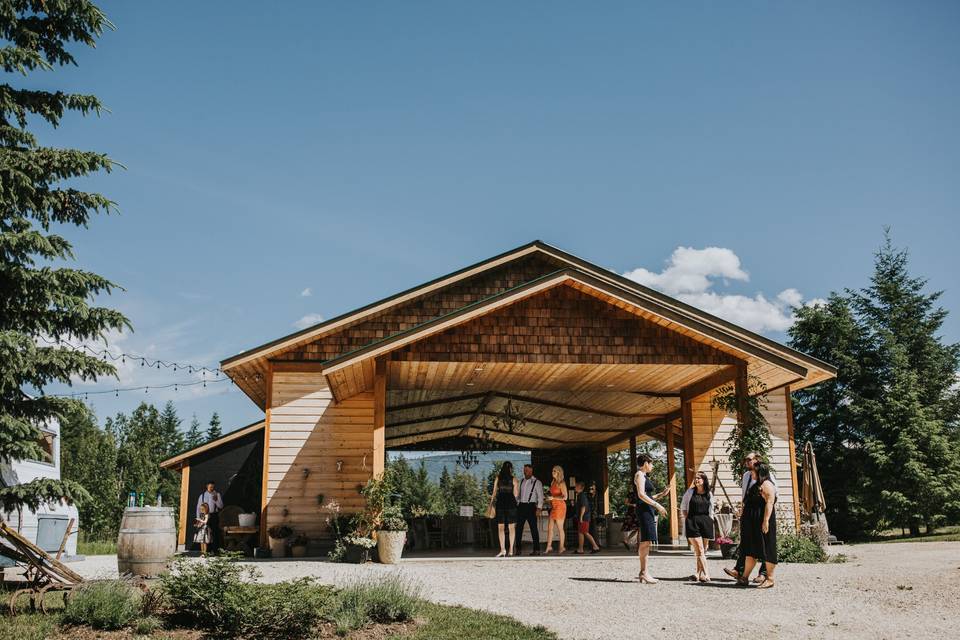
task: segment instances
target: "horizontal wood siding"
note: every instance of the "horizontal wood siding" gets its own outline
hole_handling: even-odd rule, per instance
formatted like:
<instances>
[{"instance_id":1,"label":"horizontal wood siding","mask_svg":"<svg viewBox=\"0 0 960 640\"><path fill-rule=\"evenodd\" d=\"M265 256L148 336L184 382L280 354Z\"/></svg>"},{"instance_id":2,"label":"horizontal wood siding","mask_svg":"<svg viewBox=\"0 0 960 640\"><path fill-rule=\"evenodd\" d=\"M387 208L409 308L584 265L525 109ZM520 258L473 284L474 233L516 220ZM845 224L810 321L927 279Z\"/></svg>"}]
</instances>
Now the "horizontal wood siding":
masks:
<instances>
[{"instance_id":1,"label":"horizontal wood siding","mask_svg":"<svg viewBox=\"0 0 960 640\"><path fill-rule=\"evenodd\" d=\"M269 461L267 488L269 525L285 523L314 540L329 538L330 534L326 520L331 514L319 501L318 496L323 495L323 505L335 501L344 512L356 512L363 508L363 499L358 490L371 476L373 468L373 436L374 406L372 393L360 393L340 403L335 403L322 373L275 372L273 376L271 410ZM342 461L341 470L337 470L337 461Z\"/></svg>"},{"instance_id":2,"label":"horizontal wood siding","mask_svg":"<svg viewBox=\"0 0 960 640\"><path fill-rule=\"evenodd\" d=\"M696 469L711 474L713 460L719 461L719 478L733 503L738 504L741 498L740 482L732 476L726 445L726 441L736 423L735 418L710 407L711 394L705 394L691 400L693 415L693 455ZM794 523L793 499L794 491L787 421L786 396L782 391L774 391L766 396L766 406L763 413L770 426L772 445L768 454L778 485L777 518ZM721 501L725 500L722 490L718 485L715 492Z\"/></svg>"}]
</instances>

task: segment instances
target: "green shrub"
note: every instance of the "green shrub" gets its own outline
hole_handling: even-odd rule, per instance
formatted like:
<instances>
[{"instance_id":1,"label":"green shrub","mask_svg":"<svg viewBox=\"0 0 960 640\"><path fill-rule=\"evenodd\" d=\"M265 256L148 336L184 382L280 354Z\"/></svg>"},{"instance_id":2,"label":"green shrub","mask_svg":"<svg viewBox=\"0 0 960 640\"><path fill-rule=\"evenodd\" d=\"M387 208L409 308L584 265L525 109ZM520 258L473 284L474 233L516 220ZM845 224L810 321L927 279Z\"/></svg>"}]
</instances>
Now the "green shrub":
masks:
<instances>
[{"instance_id":1,"label":"green shrub","mask_svg":"<svg viewBox=\"0 0 960 640\"><path fill-rule=\"evenodd\" d=\"M140 615L141 600L141 592L129 582L121 580L102 580L85 583L74 590L64 609L63 621L68 624L84 625L103 630L114 630L126 627Z\"/></svg>"},{"instance_id":2,"label":"green shrub","mask_svg":"<svg viewBox=\"0 0 960 640\"><path fill-rule=\"evenodd\" d=\"M355 629L370 623L387 623L411 620L417 612L422 589L416 584L403 579L396 574L378 580L370 579L357 582L338 591L336 607L329 618L337 625L338 632Z\"/></svg>"},{"instance_id":3,"label":"green shrub","mask_svg":"<svg viewBox=\"0 0 960 640\"><path fill-rule=\"evenodd\" d=\"M245 568L224 557L216 557L204 563L192 562L182 559L176 561L174 571L161 578L161 588L173 619L180 625L206 630L229 637L280 639L310 637L316 625L327 610L332 596L330 588L321 586L306 578L294 581L275 584L260 584L255 581L261 576L252 568Z\"/></svg>"},{"instance_id":4,"label":"green shrub","mask_svg":"<svg viewBox=\"0 0 960 640\"><path fill-rule=\"evenodd\" d=\"M780 533L777 537L777 549L778 561L782 563L822 563L827 561L828 557L825 551L815 540L805 536L801 536L791 533Z\"/></svg>"}]
</instances>

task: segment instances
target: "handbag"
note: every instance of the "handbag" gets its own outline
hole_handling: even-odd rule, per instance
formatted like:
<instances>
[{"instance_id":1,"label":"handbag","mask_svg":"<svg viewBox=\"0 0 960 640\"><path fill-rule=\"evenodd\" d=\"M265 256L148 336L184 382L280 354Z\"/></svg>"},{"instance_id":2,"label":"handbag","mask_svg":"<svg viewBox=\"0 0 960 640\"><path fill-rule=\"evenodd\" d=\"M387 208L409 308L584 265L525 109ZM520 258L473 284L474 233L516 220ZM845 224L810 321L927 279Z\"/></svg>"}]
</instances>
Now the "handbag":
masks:
<instances>
[{"instance_id":1,"label":"handbag","mask_svg":"<svg viewBox=\"0 0 960 640\"><path fill-rule=\"evenodd\" d=\"M486 517L489 519L495 519L496 515L496 508L493 503L490 503L487 508L486 513Z\"/></svg>"}]
</instances>

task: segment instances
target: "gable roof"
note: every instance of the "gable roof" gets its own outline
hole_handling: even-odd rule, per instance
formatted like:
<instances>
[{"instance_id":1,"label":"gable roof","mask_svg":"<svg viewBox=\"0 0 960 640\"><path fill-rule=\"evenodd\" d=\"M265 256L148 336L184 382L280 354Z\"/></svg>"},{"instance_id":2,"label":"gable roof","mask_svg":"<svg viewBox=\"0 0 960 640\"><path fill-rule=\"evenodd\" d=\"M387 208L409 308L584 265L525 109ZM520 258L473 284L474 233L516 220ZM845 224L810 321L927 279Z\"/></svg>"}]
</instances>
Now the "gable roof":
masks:
<instances>
[{"instance_id":1,"label":"gable roof","mask_svg":"<svg viewBox=\"0 0 960 640\"><path fill-rule=\"evenodd\" d=\"M161 462L159 466L162 468L174 468L193 457L211 450L255 432L263 430L265 425L265 420L260 420L223 435L215 439L198 446L175 455Z\"/></svg>"},{"instance_id":2,"label":"gable roof","mask_svg":"<svg viewBox=\"0 0 960 640\"><path fill-rule=\"evenodd\" d=\"M376 315L524 257L539 254L561 265L556 271L467 305L459 309L381 339L373 340L367 345L323 362L324 368L342 368L350 360L360 357L366 358L419 337L439 326L446 326L458 317L474 315L496 307L531 291L565 282L574 281L592 289L620 298L704 336L708 336L740 352L749 354L805 377L811 368L818 373L810 383L835 376L837 370L834 366L685 303L540 241L534 241L381 300L227 358L221 362L221 368L231 376L230 370L255 361L264 361L301 345L334 333ZM247 384L239 385L260 405L262 403L251 394Z\"/></svg>"}]
</instances>

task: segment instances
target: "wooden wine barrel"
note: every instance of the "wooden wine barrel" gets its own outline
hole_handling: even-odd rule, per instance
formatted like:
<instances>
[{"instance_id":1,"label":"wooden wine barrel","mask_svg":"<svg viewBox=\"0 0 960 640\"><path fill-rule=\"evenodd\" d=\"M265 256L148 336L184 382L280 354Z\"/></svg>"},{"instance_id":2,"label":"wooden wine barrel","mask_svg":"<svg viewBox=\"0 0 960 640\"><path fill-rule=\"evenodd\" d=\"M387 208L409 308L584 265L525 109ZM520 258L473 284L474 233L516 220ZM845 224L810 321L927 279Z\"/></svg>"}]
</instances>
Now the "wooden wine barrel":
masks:
<instances>
[{"instance_id":1,"label":"wooden wine barrel","mask_svg":"<svg viewBox=\"0 0 960 640\"><path fill-rule=\"evenodd\" d=\"M146 577L155 577L167 569L176 550L177 532L172 508L128 507L124 512L118 537L117 550L118 571L120 575L131 574Z\"/></svg>"}]
</instances>

